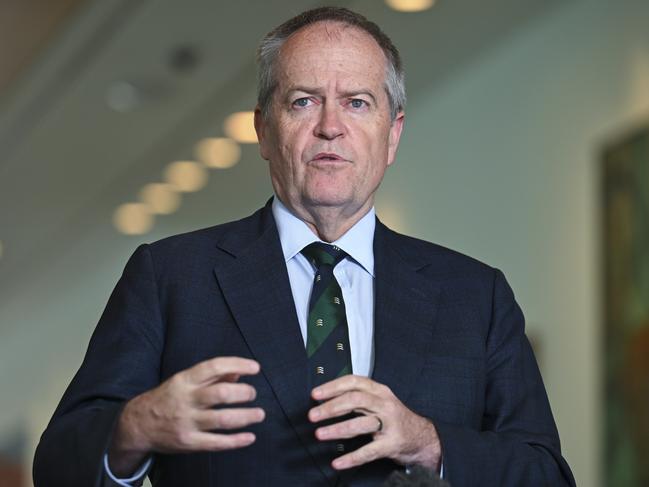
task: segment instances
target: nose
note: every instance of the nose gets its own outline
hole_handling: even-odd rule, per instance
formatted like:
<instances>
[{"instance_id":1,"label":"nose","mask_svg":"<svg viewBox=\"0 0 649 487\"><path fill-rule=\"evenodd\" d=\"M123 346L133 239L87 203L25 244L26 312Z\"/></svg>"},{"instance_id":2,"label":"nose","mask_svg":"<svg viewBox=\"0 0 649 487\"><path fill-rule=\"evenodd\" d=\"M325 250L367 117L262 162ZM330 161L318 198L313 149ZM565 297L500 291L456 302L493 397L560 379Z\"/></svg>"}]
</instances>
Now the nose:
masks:
<instances>
[{"instance_id":1,"label":"nose","mask_svg":"<svg viewBox=\"0 0 649 487\"><path fill-rule=\"evenodd\" d=\"M316 126L314 128L314 136L328 140L332 140L343 135L344 133L344 125L342 122L338 109L340 108L336 103L326 99L322 106Z\"/></svg>"}]
</instances>

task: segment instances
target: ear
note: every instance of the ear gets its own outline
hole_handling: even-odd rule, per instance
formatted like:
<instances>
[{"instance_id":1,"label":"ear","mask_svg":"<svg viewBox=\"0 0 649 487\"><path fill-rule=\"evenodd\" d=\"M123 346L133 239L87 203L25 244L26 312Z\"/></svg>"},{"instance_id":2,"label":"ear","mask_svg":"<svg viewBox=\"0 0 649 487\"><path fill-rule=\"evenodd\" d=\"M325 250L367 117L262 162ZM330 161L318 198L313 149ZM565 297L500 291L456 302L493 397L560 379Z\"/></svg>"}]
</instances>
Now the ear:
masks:
<instances>
[{"instance_id":1,"label":"ear","mask_svg":"<svg viewBox=\"0 0 649 487\"><path fill-rule=\"evenodd\" d=\"M392 122L389 133L388 158L387 162L388 166L394 162L402 131L405 117L405 113L402 111L400 111Z\"/></svg>"},{"instance_id":2,"label":"ear","mask_svg":"<svg viewBox=\"0 0 649 487\"><path fill-rule=\"evenodd\" d=\"M256 106L254 113L254 125L258 140L259 144L259 148L261 157L266 160L269 160L269 157L267 143L267 123L263 115L259 106Z\"/></svg>"}]
</instances>

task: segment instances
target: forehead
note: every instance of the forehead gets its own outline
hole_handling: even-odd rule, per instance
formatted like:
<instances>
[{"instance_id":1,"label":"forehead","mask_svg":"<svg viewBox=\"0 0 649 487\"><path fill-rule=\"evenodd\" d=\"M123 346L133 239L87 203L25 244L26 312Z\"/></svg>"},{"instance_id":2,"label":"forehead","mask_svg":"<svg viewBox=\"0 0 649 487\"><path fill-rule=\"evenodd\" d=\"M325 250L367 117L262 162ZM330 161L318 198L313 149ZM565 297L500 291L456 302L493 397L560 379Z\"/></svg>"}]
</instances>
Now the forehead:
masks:
<instances>
[{"instance_id":1,"label":"forehead","mask_svg":"<svg viewBox=\"0 0 649 487\"><path fill-rule=\"evenodd\" d=\"M372 36L359 28L338 22L319 22L301 29L288 38L282 47L278 59L278 83L288 89L293 84L309 83L320 85L334 80L339 83L352 84L383 84L385 79L387 60L381 48Z\"/></svg>"}]
</instances>

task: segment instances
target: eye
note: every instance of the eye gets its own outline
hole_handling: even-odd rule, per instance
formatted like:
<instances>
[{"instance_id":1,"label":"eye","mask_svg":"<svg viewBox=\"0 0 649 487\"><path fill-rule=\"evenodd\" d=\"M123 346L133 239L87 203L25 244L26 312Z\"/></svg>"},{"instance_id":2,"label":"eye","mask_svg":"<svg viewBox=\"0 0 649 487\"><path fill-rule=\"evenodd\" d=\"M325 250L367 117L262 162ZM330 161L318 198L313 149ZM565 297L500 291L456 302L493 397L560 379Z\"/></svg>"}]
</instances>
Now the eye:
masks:
<instances>
[{"instance_id":1,"label":"eye","mask_svg":"<svg viewBox=\"0 0 649 487\"><path fill-rule=\"evenodd\" d=\"M300 108L303 108L308 106L310 101L312 101L307 97L302 97L304 98L299 98L294 101L293 102L293 106Z\"/></svg>"},{"instance_id":2,"label":"eye","mask_svg":"<svg viewBox=\"0 0 649 487\"><path fill-rule=\"evenodd\" d=\"M368 105L366 101L362 99L351 99L349 103L350 106L355 109L359 109L364 108Z\"/></svg>"}]
</instances>

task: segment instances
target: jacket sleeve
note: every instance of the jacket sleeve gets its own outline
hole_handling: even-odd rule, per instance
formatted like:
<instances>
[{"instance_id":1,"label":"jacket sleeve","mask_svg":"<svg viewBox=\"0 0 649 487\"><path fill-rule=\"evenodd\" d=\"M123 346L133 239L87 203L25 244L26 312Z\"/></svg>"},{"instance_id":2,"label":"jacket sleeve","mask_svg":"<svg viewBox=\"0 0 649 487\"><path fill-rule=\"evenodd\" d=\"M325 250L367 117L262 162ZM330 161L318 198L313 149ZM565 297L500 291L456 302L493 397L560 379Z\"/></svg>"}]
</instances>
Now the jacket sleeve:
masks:
<instances>
[{"instance_id":1,"label":"jacket sleeve","mask_svg":"<svg viewBox=\"0 0 649 487\"><path fill-rule=\"evenodd\" d=\"M83 363L67 389L39 442L35 455L33 473L35 487L104 487L117 485L104 471L103 458L111 441L114 428L124 405L129 399L158 385L160 380L160 360L164 339L164 325L160 311L159 298L151 254L148 245L142 245L134 252L112 294L91 339Z\"/></svg>"},{"instance_id":2,"label":"jacket sleeve","mask_svg":"<svg viewBox=\"0 0 649 487\"><path fill-rule=\"evenodd\" d=\"M524 333L524 317L501 271L495 271L493 290L491 321L487 338L486 381L485 407L480 428L472 428L465 425L450 424L433 420L438 432L443 448L444 477L455 487L472 486L574 486L575 482L567 463L561 456L559 438L543 383L530 345Z\"/></svg>"}]
</instances>

